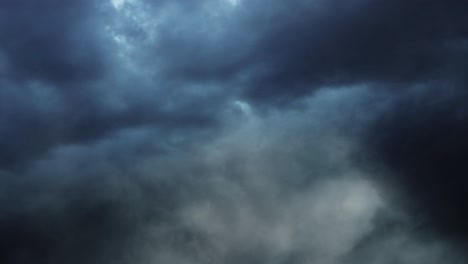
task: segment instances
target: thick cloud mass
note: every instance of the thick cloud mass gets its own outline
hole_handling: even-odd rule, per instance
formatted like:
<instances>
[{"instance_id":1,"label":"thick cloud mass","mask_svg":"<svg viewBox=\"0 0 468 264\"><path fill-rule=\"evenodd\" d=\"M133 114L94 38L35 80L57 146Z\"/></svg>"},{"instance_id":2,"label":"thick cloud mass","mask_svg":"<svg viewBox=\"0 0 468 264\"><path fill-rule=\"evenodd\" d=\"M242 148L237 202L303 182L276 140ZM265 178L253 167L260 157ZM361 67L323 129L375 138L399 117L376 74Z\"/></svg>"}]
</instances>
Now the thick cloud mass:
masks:
<instances>
[{"instance_id":1,"label":"thick cloud mass","mask_svg":"<svg viewBox=\"0 0 468 264\"><path fill-rule=\"evenodd\" d=\"M371 264L466 263L468 247L467 176L468 126L466 63L468 56L468 6L464 1L376 0L327 1L323 0L210 0L190 1L110 0L59 1L6 0L0 1L0 263L133 263L285 263Z\"/></svg>"},{"instance_id":2,"label":"thick cloud mass","mask_svg":"<svg viewBox=\"0 0 468 264\"><path fill-rule=\"evenodd\" d=\"M373 153L386 162L396 175L392 180L408 193L403 195L411 196L411 207L415 206L421 209L421 220L424 224L434 224L452 236L460 236L465 239L468 235L468 228L466 224L468 219L465 202L466 190L468 183L466 176L468 172L464 161L467 156L468 109L465 101L467 97L467 91L458 88L446 87L442 92L438 86L421 90L417 88L399 96L380 118L369 132L369 141L373 148Z\"/></svg>"}]
</instances>

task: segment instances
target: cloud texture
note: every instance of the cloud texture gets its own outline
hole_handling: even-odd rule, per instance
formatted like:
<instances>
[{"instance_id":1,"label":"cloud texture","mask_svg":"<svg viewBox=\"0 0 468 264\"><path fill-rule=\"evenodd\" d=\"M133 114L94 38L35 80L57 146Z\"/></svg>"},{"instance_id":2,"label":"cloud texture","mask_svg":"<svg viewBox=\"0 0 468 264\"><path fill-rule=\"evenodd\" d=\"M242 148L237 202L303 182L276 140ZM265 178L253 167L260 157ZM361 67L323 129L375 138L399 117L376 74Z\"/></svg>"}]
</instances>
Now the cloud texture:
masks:
<instances>
[{"instance_id":1,"label":"cloud texture","mask_svg":"<svg viewBox=\"0 0 468 264\"><path fill-rule=\"evenodd\" d=\"M468 122L466 68L468 45L468 8L464 1L410 1L354 0L344 3L332 0L204 0L196 1L168 0L57 1L5 0L0 3L0 263L174 263L298 263L371 263L375 264L466 263L468 246L467 176Z\"/></svg>"}]
</instances>

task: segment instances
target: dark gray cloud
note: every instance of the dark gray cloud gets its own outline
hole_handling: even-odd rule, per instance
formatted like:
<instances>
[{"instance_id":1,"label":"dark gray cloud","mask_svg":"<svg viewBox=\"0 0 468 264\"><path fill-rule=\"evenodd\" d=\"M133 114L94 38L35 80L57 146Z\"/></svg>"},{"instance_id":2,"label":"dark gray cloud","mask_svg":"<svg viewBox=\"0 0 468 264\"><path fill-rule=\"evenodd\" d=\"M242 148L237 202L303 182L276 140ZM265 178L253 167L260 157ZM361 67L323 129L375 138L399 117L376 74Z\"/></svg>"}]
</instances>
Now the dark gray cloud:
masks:
<instances>
[{"instance_id":1,"label":"dark gray cloud","mask_svg":"<svg viewBox=\"0 0 468 264\"><path fill-rule=\"evenodd\" d=\"M0 28L2 44L1 48L7 64L7 76L21 81L33 79L60 83L61 84L72 81L91 79L99 76L103 69L103 60L104 54L98 45L99 39L96 30L95 22L98 11L98 5L93 1L88 0L71 3L51 0L38 3L27 1L7 1L0 3L1 13Z\"/></svg>"},{"instance_id":2,"label":"dark gray cloud","mask_svg":"<svg viewBox=\"0 0 468 264\"><path fill-rule=\"evenodd\" d=\"M467 137L466 100L467 10L463 1L386 1L356 0L345 2L316 0L269 1L259 0L147 1L143 0L83 1L1 1L0 5L0 263L329 263L463 263L468 239L467 214L464 204L468 187L464 162Z\"/></svg>"},{"instance_id":3,"label":"dark gray cloud","mask_svg":"<svg viewBox=\"0 0 468 264\"><path fill-rule=\"evenodd\" d=\"M463 1L447 1L443 3L436 1L372 1L356 0L345 4L332 1L294 1L286 3L273 1L266 4L262 1L249 1L231 10L220 11L215 18L210 17L210 9L198 11L206 15L201 18L192 10L186 10L174 22L176 29L162 30L160 46L168 61L168 73L194 81L237 81L243 88L242 93L251 100L280 99L307 95L321 85L357 82L380 82L398 85L432 79L457 78L463 70L464 61L460 56L466 57L466 13ZM204 23L193 23L193 19L199 19Z\"/></svg>"},{"instance_id":4,"label":"dark gray cloud","mask_svg":"<svg viewBox=\"0 0 468 264\"><path fill-rule=\"evenodd\" d=\"M368 132L367 142L371 147L370 155L374 155L393 171L394 177L389 181L397 185L400 190L398 194L407 196L411 202L408 207L419 212L422 226L437 227L438 231L456 237L466 239L468 233L466 224L467 214L464 203L467 185L465 164L467 137L467 109L465 101L468 95L466 89L449 84L434 84L427 87L414 87L403 93L396 96L395 100L379 118Z\"/></svg>"}]
</instances>

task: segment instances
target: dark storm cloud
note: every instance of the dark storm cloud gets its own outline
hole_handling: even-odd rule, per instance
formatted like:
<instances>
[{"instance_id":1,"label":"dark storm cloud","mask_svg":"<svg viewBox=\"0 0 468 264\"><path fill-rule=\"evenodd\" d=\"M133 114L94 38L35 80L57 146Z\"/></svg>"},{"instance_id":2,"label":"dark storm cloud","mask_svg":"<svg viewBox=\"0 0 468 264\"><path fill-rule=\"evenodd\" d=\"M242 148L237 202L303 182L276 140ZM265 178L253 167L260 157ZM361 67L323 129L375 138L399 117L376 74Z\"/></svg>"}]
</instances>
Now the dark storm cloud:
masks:
<instances>
[{"instance_id":1,"label":"dark storm cloud","mask_svg":"<svg viewBox=\"0 0 468 264\"><path fill-rule=\"evenodd\" d=\"M174 173L169 176L167 171L157 170L154 164L159 153L171 153L166 149L162 149L159 140L161 135L150 129L137 129L133 131L126 131L115 137L91 146L84 145L60 147L20 172L0 174L1 189L0 202L1 206L0 225L0 262L8 263L139 263L138 248L143 246L142 229L154 227L154 232L175 229L172 234L184 233L179 227L173 215L183 200L181 193L186 192L190 196L189 184ZM166 243L164 234L155 235L153 249L158 251L158 244ZM192 184L195 190L200 189L196 184ZM183 159L182 154L176 159ZM167 141L167 148L171 147Z\"/></svg>"},{"instance_id":2,"label":"dark storm cloud","mask_svg":"<svg viewBox=\"0 0 468 264\"><path fill-rule=\"evenodd\" d=\"M142 105L126 104L124 110L110 106L104 102L105 98L95 93L86 87L70 87L82 90L64 93L47 85L33 84L27 86L12 85L12 87L5 87L1 92L0 103L1 115L0 144L2 151L0 155L0 166L4 168L21 168L28 161L33 160L45 152L63 144L85 144L111 135L116 131L129 127L135 127L156 124L162 129L173 127L175 129L185 129L187 133L193 128L216 125L215 114L208 114L203 106L196 106L203 103L207 100L202 100L196 104L184 105L199 108L197 113L167 109L162 109L157 105L158 101L154 100Z\"/></svg>"},{"instance_id":3,"label":"dark storm cloud","mask_svg":"<svg viewBox=\"0 0 468 264\"><path fill-rule=\"evenodd\" d=\"M368 133L367 141L370 145L372 150L369 154L382 161L391 171L390 183L396 184L397 197L403 195L409 202L408 207L417 213L424 228L434 228L438 231L453 237L466 239L468 235L468 214L465 201L468 188L466 159L467 155L468 133L468 109L466 103L468 92L465 88L451 84L434 84L414 88L397 96L393 103L389 107L378 119Z\"/></svg>"},{"instance_id":4,"label":"dark storm cloud","mask_svg":"<svg viewBox=\"0 0 468 264\"><path fill-rule=\"evenodd\" d=\"M197 101L181 98L177 93L168 91L164 93L165 99L156 92L163 84L159 82L149 83L141 80L146 77L131 75L126 67L128 61L118 59L118 50L111 36L106 34L106 29L112 21L115 12L110 3L91 1L43 1L39 3L28 1L3 1L0 5L0 33L1 39L0 52L2 60L1 74L0 107L0 166L4 169L19 168L57 146L64 144L79 144L101 139L123 128L156 124L162 128L169 127L184 129L194 127L213 126L217 113L208 113L208 104L216 108L217 102L211 103L212 98L201 98ZM190 107L198 110L190 111Z\"/></svg>"},{"instance_id":5,"label":"dark storm cloud","mask_svg":"<svg viewBox=\"0 0 468 264\"><path fill-rule=\"evenodd\" d=\"M437 78L438 74L446 75L448 70L461 54L450 54L450 43L463 42L466 35L466 12L461 1L448 1L443 3L435 1L353 1L346 6L334 2L326 3L318 17L307 16L307 9L286 8L284 14L277 19L283 23L269 31L262 43L259 52L266 51L261 59L266 60L271 70L258 81L258 87L247 93L257 98L272 96L277 90L280 95L303 95L321 83L375 82L396 83L416 82L429 78ZM284 86L292 87L285 91ZM272 86L277 88L272 91Z\"/></svg>"},{"instance_id":6,"label":"dark storm cloud","mask_svg":"<svg viewBox=\"0 0 468 264\"><path fill-rule=\"evenodd\" d=\"M223 131L209 141L201 140L191 146L177 139L165 150L165 156L159 155L161 133L150 128L130 129L94 144L61 146L33 163L22 172L1 174L1 221L0 258L3 263L111 263L144 263L155 261L166 263L203 263L213 261L220 263L239 263L298 261L317 259L334 262L366 233L373 216L383 205L374 189L347 160L348 142L335 131L335 120L322 122L324 116L334 113L336 103L345 108L354 108L355 92L343 95L329 92L310 102L311 109L278 113L267 118L261 118L244 106L244 118L227 114ZM311 225L320 225L322 229L306 228ZM357 94L366 94L358 89Z\"/></svg>"},{"instance_id":7,"label":"dark storm cloud","mask_svg":"<svg viewBox=\"0 0 468 264\"><path fill-rule=\"evenodd\" d=\"M95 2L87 0L83 1L58 1L52 0L37 2L33 2L25 0L15 1L6 0L0 3L0 35L1 42L0 49L5 58L7 65L7 73L9 77L19 80L27 80L34 79L61 83L79 80L84 80L97 77L103 69L102 60L103 54L97 44L97 35L93 23L96 18L94 14L98 13L99 7Z\"/></svg>"},{"instance_id":8,"label":"dark storm cloud","mask_svg":"<svg viewBox=\"0 0 468 264\"><path fill-rule=\"evenodd\" d=\"M167 94L174 94L177 107L166 119L185 114L194 104L192 90L196 89L208 97L215 95L213 102L223 102L234 96L254 101L273 100L283 102L306 95L325 84L372 82L398 84L429 78L453 78L458 76L466 51L462 37L466 30L462 3L457 1L439 2L398 1L392 2L355 0L343 6L332 1L292 1L292 3L252 1L231 5L226 1L177 2L169 1L126 2L114 11L111 4L92 1L69 3L61 1L48 1L33 5L27 1L5 1L1 23L3 75L9 77L1 85L9 87L1 95L8 110L2 111L4 123L10 124L5 133L3 147L11 150L2 155L3 164L13 164L42 153L57 144L100 138L116 129L160 121ZM53 113L40 113L33 107L29 110L30 100L40 108L46 105L30 98L38 88L25 88L35 81L56 98L46 104L57 104ZM124 103L124 110L106 103L113 100L110 90ZM210 99L204 99L213 114L221 110L219 104L210 106ZM10 140L15 133L22 141ZM187 122L210 117L194 117Z\"/></svg>"},{"instance_id":9,"label":"dark storm cloud","mask_svg":"<svg viewBox=\"0 0 468 264\"><path fill-rule=\"evenodd\" d=\"M220 15L221 30L215 22L205 17L200 18L204 23L194 25L191 18L196 17L191 10L185 10L183 18L174 22L176 30L163 31L160 46L168 61L168 72L182 79L187 78L193 81L238 81L247 97L254 100L277 99L303 96L324 84L335 84L355 82L380 82L397 84L458 76L467 54L465 44L467 32L466 9L463 1L373 1L355 0L344 4L333 1L292 1L285 3L278 1L248 1Z\"/></svg>"},{"instance_id":10,"label":"dark storm cloud","mask_svg":"<svg viewBox=\"0 0 468 264\"><path fill-rule=\"evenodd\" d=\"M79 127L79 124L67 127L66 122L72 111L75 115L74 119L79 119L77 113L88 106L76 104L76 108L67 113L64 107L69 107L66 93L66 89L84 89L83 84L87 81L98 77L103 69L103 55L98 45L97 32L93 27L97 5L91 1L43 1L39 2L23 1L1 1L0 6L0 51L3 61L0 97L1 104L0 109L1 136L0 143L2 150L0 161L2 167L14 166L16 162L19 162L45 150L54 142L60 142L64 138L73 136L66 135L64 129L74 130L73 126ZM71 121L78 124L83 121Z\"/></svg>"},{"instance_id":11,"label":"dark storm cloud","mask_svg":"<svg viewBox=\"0 0 468 264\"><path fill-rule=\"evenodd\" d=\"M28 1L1 1L0 6L0 263L7 263L300 263L436 263L459 260L449 236L466 242L466 211L463 207L465 187L463 159L466 147L465 70L467 19L464 1L385 1L355 0L342 3L321 0L183 1ZM293 107L278 107L277 101ZM425 228L418 234L421 220Z\"/></svg>"}]
</instances>

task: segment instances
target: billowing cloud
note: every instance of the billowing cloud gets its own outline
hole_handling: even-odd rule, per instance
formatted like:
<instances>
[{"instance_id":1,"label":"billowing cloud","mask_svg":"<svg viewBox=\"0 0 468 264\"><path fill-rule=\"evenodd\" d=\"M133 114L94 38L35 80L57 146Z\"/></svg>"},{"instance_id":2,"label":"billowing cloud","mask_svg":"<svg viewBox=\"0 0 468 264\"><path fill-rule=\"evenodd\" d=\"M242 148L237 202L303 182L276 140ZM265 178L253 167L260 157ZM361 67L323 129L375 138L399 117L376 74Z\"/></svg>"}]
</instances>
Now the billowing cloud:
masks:
<instances>
[{"instance_id":1,"label":"billowing cloud","mask_svg":"<svg viewBox=\"0 0 468 264\"><path fill-rule=\"evenodd\" d=\"M467 133L466 97L467 13L463 1L382 1L354 0L343 3L319 0L256 0L148 1L144 0L80 1L5 1L0 4L0 203L0 263L300 263L464 263L468 236L465 169Z\"/></svg>"},{"instance_id":2,"label":"billowing cloud","mask_svg":"<svg viewBox=\"0 0 468 264\"><path fill-rule=\"evenodd\" d=\"M407 205L412 210L417 209L422 226L435 226L447 235L466 238L468 226L465 224L467 217L464 204L464 195L468 183L465 178L466 168L463 161L466 153L467 109L464 100L467 94L466 90L450 84L445 87L440 84L435 84L428 87L414 87L406 92L398 95L394 101L379 118L368 132L367 146L372 150L368 153L384 161L385 166L389 167L393 176L387 179L389 183L397 185L399 195L407 196L411 202Z\"/></svg>"}]
</instances>

